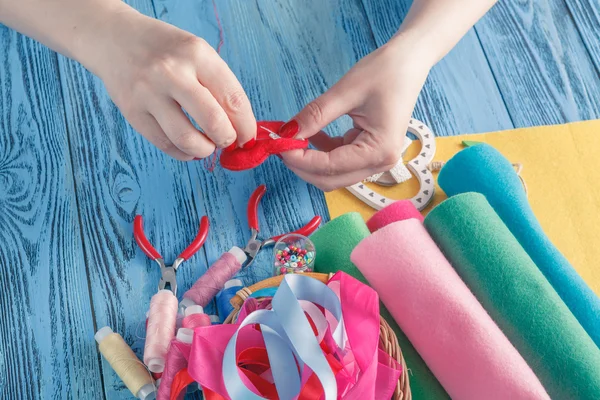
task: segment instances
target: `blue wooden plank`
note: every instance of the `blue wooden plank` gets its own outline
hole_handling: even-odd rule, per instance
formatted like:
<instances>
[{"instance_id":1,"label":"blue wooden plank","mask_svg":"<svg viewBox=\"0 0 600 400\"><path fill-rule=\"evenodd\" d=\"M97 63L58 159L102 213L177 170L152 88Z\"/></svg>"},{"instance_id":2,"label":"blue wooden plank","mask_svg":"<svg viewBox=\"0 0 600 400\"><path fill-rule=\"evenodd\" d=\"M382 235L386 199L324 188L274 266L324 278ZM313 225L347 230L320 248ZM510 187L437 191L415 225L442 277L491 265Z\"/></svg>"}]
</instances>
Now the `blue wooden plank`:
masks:
<instances>
[{"instance_id":1,"label":"blue wooden plank","mask_svg":"<svg viewBox=\"0 0 600 400\"><path fill-rule=\"evenodd\" d=\"M476 25L476 29L513 121L516 127L561 123L600 117L600 77L593 64L563 0L549 1L527 1L523 2L501 1ZM593 43L598 43L598 35Z\"/></svg>"},{"instance_id":2,"label":"blue wooden plank","mask_svg":"<svg viewBox=\"0 0 600 400\"><path fill-rule=\"evenodd\" d=\"M234 2L216 1L218 12L224 28L224 43L222 55L245 88L258 119L289 119L308 102L322 93L343 75L357 60L375 48L368 26L364 25L364 13L359 2L315 1L305 3L282 1L258 2L238 1ZM247 199L258 184L267 183L269 194L263 199L260 220L267 234L282 233L306 223L316 212L322 214L326 212L322 194L298 179L275 158L255 170L241 173L231 173L218 168L212 173L207 173L199 162L189 164L191 179L197 179L201 188L198 205L211 219L217 239L205 245L208 260L212 261L234 244L243 245L249 236L245 209ZM155 0L155 7L160 18L204 38L216 47L218 40L218 30L212 2ZM272 256L270 251L263 251L256 265L241 274L247 284L265 278L271 274L270 261ZM335 134L347 128L350 122L343 120L332 126L329 130Z\"/></svg>"},{"instance_id":3,"label":"blue wooden plank","mask_svg":"<svg viewBox=\"0 0 600 400\"><path fill-rule=\"evenodd\" d=\"M598 1L582 0L565 0L567 6L579 33L598 72L600 73L600 4Z\"/></svg>"},{"instance_id":4,"label":"blue wooden plank","mask_svg":"<svg viewBox=\"0 0 600 400\"><path fill-rule=\"evenodd\" d=\"M151 296L156 292L160 274L157 264L146 257L135 244L132 231L133 218L137 214L143 214L146 234L168 262L172 262L195 236L200 218L194 199L195 184L191 181L186 165L163 154L134 131L124 119L105 91L102 82L76 63L60 56L59 63L65 97L66 119L69 130L71 147L86 257L85 261L88 266L97 327L108 325L121 334L140 358L143 354L145 313L148 309ZM178 269L179 296L206 268L206 258L202 250ZM102 365L106 399L130 399L132 396L104 359ZM154 16L153 4L149 1L138 0L128 2L143 13ZM90 336L89 345L96 347ZM212 240L214 233L210 232L208 241Z\"/></svg>"},{"instance_id":5,"label":"blue wooden plank","mask_svg":"<svg viewBox=\"0 0 600 400\"><path fill-rule=\"evenodd\" d=\"M451 52L432 69L415 107L414 116L428 124L436 134L441 136L509 129L513 126L494 78L480 44L474 31L470 30ZM362 0L378 46L384 45L397 30L405 17L412 2L408 0L386 0L374 1Z\"/></svg>"},{"instance_id":6,"label":"blue wooden plank","mask_svg":"<svg viewBox=\"0 0 600 400\"><path fill-rule=\"evenodd\" d=\"M133 238L132 225L135 214L143 214L146 234L168 262L172 262L194 237L198 227L199 216L193 202L193 188L184 165L165 156L133 131L118 112L99 81L77 64L62 58L59 63L63 79L77 190L87 263L89 270L97 327L108 325L121 334L138 355L142 356L145 316L151 296L156 292L160 274L157 264L146 257L138 248ZM107 364L102 362L106 394L108 399L131 398L129 392ZM178 272L178 282L188 282L207 266L202 251L182 265Z\"/></svg>"},{"instance_id":7,"label":"blue wooden plank","mask_svg":"<svg viewBox=\"0 0 600 400\"><path fill-rule=\"evenodd\" d=\"M93 340L94 326L74 188L62 99L55 54L38 44L4 27L0 27L2 45L0 52L0 226L0 326L0 399L87 399L102 398L100 366Z\"/></svg>"}]
</instances>

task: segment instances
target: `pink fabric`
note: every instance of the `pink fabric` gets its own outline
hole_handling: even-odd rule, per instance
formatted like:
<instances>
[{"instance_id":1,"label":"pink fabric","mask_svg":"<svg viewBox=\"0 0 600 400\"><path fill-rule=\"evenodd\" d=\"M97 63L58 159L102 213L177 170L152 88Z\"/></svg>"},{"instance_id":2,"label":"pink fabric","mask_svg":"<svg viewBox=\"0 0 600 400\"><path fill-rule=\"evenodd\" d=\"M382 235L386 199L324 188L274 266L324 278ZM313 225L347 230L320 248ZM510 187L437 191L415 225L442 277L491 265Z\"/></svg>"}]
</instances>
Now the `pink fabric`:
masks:
<instances>
[{"instance_id":1,"label":"pink fabric","mask_svg":"<svg viewBox=\"0 0 600 400\"><path fill-rule=\"evenodd\" d=\"M414 218L422 222L423 222L423 217L410 200L401 200L392 203L376 213L366 222L368 228L372 233L386 226L391 223L403 220Z\"/></svg>"},{"instance_id":2,"label":"pink fabric","mask_svg":"<svg viewBox=\"0 0 600 400\"><path fill-rule=\"evenodd\" d=\"M336 375L339 393L345 400L366 400L390 397L400 376L401 366L378 349L379 327L379 301L376 292L372 289L346 274L338 272L330 281L333 287L338 285L347 341L346 347L343 352L335 349L335 343L331 335L332 327L327 325L325 332L318 332L318 337L323 337L322 346L336 352L344 369ZM224 351L230 339L237 330L239 324L233 325L218 325L195 328L191 352L188 358L188 371L190 376L202 386L228 399L221 372ZM248 348L264 348L261 332L250 325L239 332L237 349L238 353ZM249 299L243 308L239 322L258 307L254 299ZM246 385L257 394L256 389L245 379ZM303 377L304 383L310 374Z\"/></svg>"},{"instance_id":3,"label":"pink fabric","mask_svg":"<svg viewBox=\"0 0 600 400\"><path fill-rule=\"evenodd\" d=\"M205 387L214 392L226 397L227 392L222 377L222 362L225 349L229 341L238 328L238 324L232 325L227 324L223 325L217 325L195 328L192 346L188 360L188 374L203 387ZM239 340L238 351L244 350L245 348L264 346L260 332L248 326L244 331L243 337ZM250 381L246 379L242 376L245 382L246 386L256 391Z\"/></svg>"},{"instance_id":4,"label":"pink fabric","mask_svg":"<svg viewBox=\"0 0 600 400\"><path fill-rule=\"evenodd\" d=\"M451 397L457 399L550 399L543 387L528 365L489 316L439 250L419 220L410 219L391 224L379 230L362 241L351 254L351 259L376 291L398 324Z\"/></svg>"}]
</instances>

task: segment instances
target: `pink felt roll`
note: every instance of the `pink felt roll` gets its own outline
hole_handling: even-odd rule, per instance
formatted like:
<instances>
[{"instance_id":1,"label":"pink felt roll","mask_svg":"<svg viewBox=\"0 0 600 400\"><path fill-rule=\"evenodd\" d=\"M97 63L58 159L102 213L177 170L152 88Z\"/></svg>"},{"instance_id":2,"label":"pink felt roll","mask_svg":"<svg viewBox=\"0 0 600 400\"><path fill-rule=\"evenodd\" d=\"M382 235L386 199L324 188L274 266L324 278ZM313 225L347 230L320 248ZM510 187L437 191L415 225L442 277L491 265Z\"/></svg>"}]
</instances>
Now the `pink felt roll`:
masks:
<instances>
[{"instance_id":1,"label":"pink felt roll","mask_svg":"<svg viewBox=\"0 0 600 400\"><path fill-rule=\"evenodd\" d=\"M366 222L368 228L372 233L394 222L415 218L422 222L423 222L423 217L410 200L402 200L391 203L376 213Z\"/></svg>"},{"instance_id":2,"label":"pink felt roll","mask_svg":"<svg viewBox=\"0 0 600 400\"><path fill-rule=\"evenodd\" d=\"M379 230L362 241L351 254L351 259L376 291L398 324L448 393L454 399L550 399L534 373L463 282L433 241L419 220L410 219L393 223Z\"/></svg>"}]
</instances>

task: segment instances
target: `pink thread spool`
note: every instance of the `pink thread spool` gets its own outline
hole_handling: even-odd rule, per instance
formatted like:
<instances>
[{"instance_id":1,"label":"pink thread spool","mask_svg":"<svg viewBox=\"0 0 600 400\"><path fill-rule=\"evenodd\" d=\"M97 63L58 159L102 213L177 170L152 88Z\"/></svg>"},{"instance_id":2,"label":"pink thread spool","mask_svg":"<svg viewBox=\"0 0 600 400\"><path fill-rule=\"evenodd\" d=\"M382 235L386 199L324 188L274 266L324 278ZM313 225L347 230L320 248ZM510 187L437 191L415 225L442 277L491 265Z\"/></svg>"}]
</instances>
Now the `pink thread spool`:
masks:
<instances>
[{"instance_id":1,"label":"pink thread spool","mask_svg":"<svg viewBox=\"0 0 600 400\"><path fill-rule=\"evenodd\" d=\"M185 311L185 316L182 322L183 328L193 329L197 327L204 326L210 326L211 322L210 317L204 313L203 307L198 305L194 305L186 308Z\"/></svg>"},{"instance_id":2,"label":"pink thread spool","mask_svg":"<svg viewBox=\"0 0 600 400\"><path fill-rule=\"evenodd\" d=\"M152 373L161 373L164 369L166 357L170 343L174 336L176 324L178 305L177 299L171 291L167 290L159 290L151 299L150 307L148 317L146 339L144 354L144 362Z\"/></svg>"},{"instance_id":3,"label":"pink thread spool","mask_svg":"<svg viewBox=\"0 0 600 400\"><path fill-rule=\"evenodd\" d=\"M205 308L210 302L223 287L225 283L235 275L241 268L247 257L244 251L238 247L235 246L225 253L208 269L204 275L200 277L188 291L183 294L184 298L181 303L182 309L192 305L199 305Z\"/></svg>"},{"instance_id":4,"label":"pink thread spool","mask_svg":"<svg viewBox=\"0 0 600 400\"><path fill-rule=\"evenodd\" d=\"M191 346L193 335L193 329L181 328L177 332L176 337L171 341L162 376L157 395L157 400L169 400L170 398L172 383L176 374L183 369L187 367L187 360L184 355L184 352L187 352Z\"/></svg>"}]
</instances>

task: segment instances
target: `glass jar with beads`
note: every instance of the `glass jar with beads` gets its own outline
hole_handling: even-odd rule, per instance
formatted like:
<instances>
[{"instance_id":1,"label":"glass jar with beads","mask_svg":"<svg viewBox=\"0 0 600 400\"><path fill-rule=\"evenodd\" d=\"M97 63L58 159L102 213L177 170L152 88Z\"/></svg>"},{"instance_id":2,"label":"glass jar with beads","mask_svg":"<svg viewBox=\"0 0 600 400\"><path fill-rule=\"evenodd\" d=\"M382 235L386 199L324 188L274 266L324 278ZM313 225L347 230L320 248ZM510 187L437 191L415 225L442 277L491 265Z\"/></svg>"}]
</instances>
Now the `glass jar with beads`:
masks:
<instances>
[{"instance_id":1,"label":"glass jar with beads","mask_svg":"<svg viewBox=\"0 0 600 400\"><path fill-rule=\"evenodd\" d=\"M279 239L274 246L274 276L292 273L299 273L312 272L316 254L314 244L305 236L298 234L288 234Z\"/></svg>"}]
</instances>

